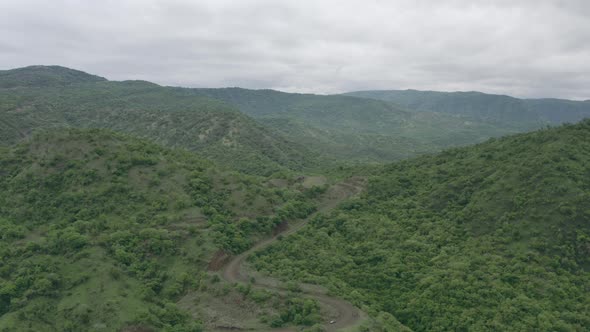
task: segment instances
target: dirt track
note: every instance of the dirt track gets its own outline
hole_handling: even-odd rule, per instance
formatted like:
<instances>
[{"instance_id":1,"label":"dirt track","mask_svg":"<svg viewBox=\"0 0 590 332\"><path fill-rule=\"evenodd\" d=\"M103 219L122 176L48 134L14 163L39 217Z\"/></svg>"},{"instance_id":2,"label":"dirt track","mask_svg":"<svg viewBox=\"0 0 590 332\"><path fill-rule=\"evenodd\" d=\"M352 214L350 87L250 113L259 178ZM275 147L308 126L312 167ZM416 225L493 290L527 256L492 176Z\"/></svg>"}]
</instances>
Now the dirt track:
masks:
<instances>
[{"instance_id":1,"label":"dirt track","mask_svg":"<svg viewBox=\"0 0 590 332\"><path fill-rule=\"evenodd\" d=\"M267 239L260 242L247 251L230 259L221 271L223 279L229 282L240 282L245 283L249 281L251 277L243 267L243 263L248 256L254 252L266 247L278 240L279 236L285 237L298 231L304 226L316 215L327 211L334 208L342 201L359 193L362 189L362 179L356 178L332 186L324 196L320 202L318 210L304 220L285 230ZM317 300L324 310L329 309L334 314L323 322L326 331L336 331L345 328L351 327L358 323L365 315L360 310L349 303L341 299L329 296L319 291L308 290L304 289L301 295ZM288 290L283 287L276 281L272 283L255 281L253 285L255 287L277 292L285 292ZM281 328L272 331L294 331L294 329L290 329ZM329 324L332 319L335 323Z\"/></svg>"}]
</instances>

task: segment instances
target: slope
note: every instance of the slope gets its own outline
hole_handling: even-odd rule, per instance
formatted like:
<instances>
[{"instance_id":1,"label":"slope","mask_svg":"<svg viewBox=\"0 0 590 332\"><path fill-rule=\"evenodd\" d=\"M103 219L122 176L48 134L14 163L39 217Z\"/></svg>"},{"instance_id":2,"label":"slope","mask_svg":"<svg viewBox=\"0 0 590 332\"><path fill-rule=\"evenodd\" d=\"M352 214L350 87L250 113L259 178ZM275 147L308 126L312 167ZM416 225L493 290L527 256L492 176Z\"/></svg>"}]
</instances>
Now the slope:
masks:
<instances>
[{"instance_id":1,"label":"slope","mask_svg":"<svg viewBox=\"0 0 590 332\"><path fill-rule=\"evenodd\" d=\"M304 217L313 211L310 195L302 188L272 186L273 180L220 171L210 162L184 151L167 149L155 144L108 131L61 129L39 134L12 149L0 149L0 331L119 331L127 327L145 331L201 331L204 316L192 317L175 303L188 292L196 292L201 298L216 289L206 272L212 257L218 252L239 253L270 233L277 224L291 219ZM262 307L270 299L277 310L283 310L285 303L269 295L251 293ZM233 289L226 285L226 295Z\"/></svg>"},{"instance_id":2,"label":"slope","mask_svg":"<svg viewBox=\"0 0 590 332\"><path fill-rule=\"evenodd\" d=\"M305 229L259 254L254 261L255 267L286 279L320 283L358 305L367 304L373 316L394 315L401 323L417 331L479 330L540 330L587 331L590 327L590 259L590 120L581 123L493 140L471 147L448 150L438 155L419 158L386 166L371 177L365 196L349 202L327 217L317 218Z\"/></svg>"},{"instance_id":3,"label":"slope","mask_svg":"<svg viewBox=\"0 0 590 332\"><path fill-rule=\"evenodd\" d=\"M21 68L8 70L0 70L0 88L31 87L64 86L72 84L94 82L106 81L106 78L88 74L84 72L59 66L30 66Z\"/></svg>"},{"instance_id":4,"label":"slope","mask_svg":"<svg viewBox=\"0 0 590 332\"><path fill-rule=\"evenodd\" d=\"M481 141L487 138L513 132L508 129L501 128L452 115L429 113L417 114L387 102L339 95L320 95L287 93L270 90L250 90L238 88L226 88L224 89L195 89L196 93L224 101L232 105L266 125L277 129L294 141L301 142L324 155L340 160L379 161L395 160L439 150L448 146L468 144Z\"/></svg>"},{"instance_id":5,"label":"slope","mask_svg":"<svg viewBox=\"0 0 590 332\"><path fill-rule=\"evenodd\" d=\"M106 128L148 138L171 147L179 147L195 151L224 165L253 174L269 174L283 170L301 170L315 165L314 155L303 146L285 139L282 135L261 125L227 105L205 97L195 95L186 89L163 87L147 82L137 81L113 82L100 81L96 82L52 87L0 89L0 137L3 145L10 145L31 134L34 130L59 127L94 128Z\"/></svg>"},{"instance_id":6,"label":"slope","mask_svg":"<svg viewBox=\"0 0 590 332\"><path fill-rule=\"evenodd\" d=\"M565 122L574 123L590 116L590 102L555 99L520 99L503 95L486 94L479 92L448 92L405 90L376 90L374 91L363 91L351 92L344 95L387 101L395 103L416 111L425 112L437 112L467 116L471 119L499 124L511 128L526 130L533 128L539 128L547 124L560 124Z\"/></svg>"}]
</instances>

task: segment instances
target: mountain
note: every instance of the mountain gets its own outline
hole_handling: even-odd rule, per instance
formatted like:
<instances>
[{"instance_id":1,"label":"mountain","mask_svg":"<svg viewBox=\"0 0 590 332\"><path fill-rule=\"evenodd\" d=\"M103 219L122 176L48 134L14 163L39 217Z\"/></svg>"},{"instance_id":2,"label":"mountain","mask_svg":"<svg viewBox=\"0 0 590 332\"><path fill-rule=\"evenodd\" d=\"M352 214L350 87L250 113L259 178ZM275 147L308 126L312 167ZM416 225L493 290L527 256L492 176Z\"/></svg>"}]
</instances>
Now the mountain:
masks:
<instances>
[{"instance_id":1,"label":"mountain","mask_svg":"<svg viewBox=\"0 0 590 332\"><path fill-rule=\"evenodd\" d=\"M222 165L253 174L269 174L284 170L300 170L316 166L314 154L302 145L288 140L279 133L260 124L224 103L205 97L196 95L187 89L162 87L152 83L141 81L112 82L99 80L91 82L61 86L7 88L0 89L0 144L11 145L28 136L35 130L62 127L89 128L106 128L147 138L171 147L183 148L198 152Z\"/></svg>"},{"instance_id":2,"label":"mountain","mask_svg":"<svg viewBox=\"0 0 590 332\"><path fill-rule=\"evenodd\" d=\"M357 161L391 161L440 150L449 146L463 145L482 141L490 137L516 132L511 129L496 126L455 115L427 112L419 114L387 102L339 95L320 95L287 93L270 90L250 90L238 88L226 88L222 89L194 89L196 93L223 101L236 107L246 114L266 125L277 129L291 140L302 143L321 154L338 160Z\"/></svg>"},{"instance_id":3,"label":"mountain","mask_svg":"<svg viewBox=\"0 0 590 332\"><path fill-rule=\"evenodd\" d=\"M72 84L107 81L105 78L93 75L80 71L59 66L29 66L29 67L7 70L0 70L0 88L31 87L65 86Z\"/></svg>"},{"instance_id":4,"label":"mountain","mask_svg":"<svg viewBox=\"0 0 590 332\"><path fill-rule=\"evenodd\" d=\"M526 99L524 101L529 109L532 110L545 120L555 124L564 122L573 123L577 122L581 119L590 117L590 100L582 101L575 101L559 99Z\"/></svg>"},{"instance_id":5,"label":"mountain","mask_svg":"<svg viewBox=\"0 0 590 332\"><path fill-rule=\"evenodd\" d=\"M171 147L179 147L198 152L222 165L253 174L266 175L281 171L316 170L344 163L353 164L399 160L423 154L436 152L448 147L476 143L489 138L522 131L523 127L494 123L463 115L428 112L416 112L385 101L338 95L293 94L270 90L251 90L236 88L214 89L187 89L161 86L145 81L112 82L96 76L61 67L32 66L3 72L0 88L0 138L5 145L13 144L37 129L61 127L92 128L106 128L148 138Z\"/></svg>"},{"instance_id":6,"label":"mountain","mask_svg":"<svg viewBox=\"0 0 590 332\"><path fill-rule=\"evenodd\" d=\"M210 304L208 298L240 299L242 305L255 306L270 315L296 300L297 295L279 296L253 290L242 295L233 285L223 285L207 271L216 260L244 250L262 237L268 236L277 225L290 219L304 217L313 210L312 194L289 178L267 179L219 170L213 163L183 150L171 150L143 140L104 130L55 129L38 134L9 149L0 149L0 331L201 331L211 317L199 311ZM196 297L188 309L178 305L178 301L189 293Z\"/></svg>"},{"instance_id":7,"label":"mountain","mask_svg":"<svg viewBox=\"0 0 590 332\"><path fill-rule=\"evenodd\" d=\"M398 93L401 102L384 100L394 94L383 92L383 97L297 94L267 90L174 88L143 81L115 82L62 67L35 66L2 72L0 95L0 331L58 331L181 332L286 329L317 331L341 328L362 331L589 331L590 318L590 119L553 128L547 125L584 118L587 103L552 99L527 100L476 93L452 94L424 92ZM545 129L499 138L487 138L540 127ZM460 149L447 147L486 141ZM304 176L309 171L324 171L324 175ZM389 165L382 161L406 159Z\"/></svg>"},{"instance_id":8,"label":"mountain","mask_svg":"<svg viewBox=\"0 0 590 332\"><path fill-rule=\"evenodd\" d=\"M405 90L376 90L374 91L359 91L347 93L345 95L392 102L418 112L436 112L466 116L471 119L493 123L508 127L527 130L533 128L538 128L548 124L574 123L590 116L590 101L576 101L557 99L520 99L503 95L486 94L479 92L448 92Z\"/></svg>"},{"instance_id":9,"label":"mountain","mask_svg":"<svg viewBox=\"0 0 590 332\"><path fill-rule=\"evenodd\" d=\"M344 204L329 215L315 219L308 228L255 256L253 266L281 278L322 284L359 305L367 305L369 312L391 315L413 331L492 330L587 331L590 327L589 311L590 307L590 166L590 119L579 123L491 140L474 146L447 150L439 154L396 163L371 171L367 190L362 197Z\"/></svg>"}]
</instances>

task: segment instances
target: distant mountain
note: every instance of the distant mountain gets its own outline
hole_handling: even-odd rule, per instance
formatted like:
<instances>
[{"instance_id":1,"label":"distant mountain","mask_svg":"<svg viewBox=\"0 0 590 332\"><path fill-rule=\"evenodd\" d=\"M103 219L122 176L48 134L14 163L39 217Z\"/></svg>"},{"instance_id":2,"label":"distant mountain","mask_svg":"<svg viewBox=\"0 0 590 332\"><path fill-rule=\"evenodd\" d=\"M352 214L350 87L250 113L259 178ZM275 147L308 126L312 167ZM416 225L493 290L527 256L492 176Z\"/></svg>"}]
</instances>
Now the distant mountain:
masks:
<instances>
[{"instance_id":1,"label":"distant mountain","mask_svg":"<svg viewBox=\"0 0 590 332\"><path fill-rule=\"evenodd\" d=\"M466 116L473 120L489 122L510 128L525 129L538 128L548 124L574 123L590 116L590 101L576 101L557 99L520 99L503 95L486 94L478 92L448 92L405 90L376 90L374 91L360 91L347 93L344 95L391 102L406 107L410 110L422 112L436 112Z\"/></svg>"},{"instance_id":2,"label":"distant mountain","mask_svg":"<svg viewBox=\"0 0 590 332\"><path fill-rule=\"evenodd\" d=\"M565 120L574 121L586 116L588 103L556 100L520 100L515 98L474 93L449 93L410 91L357 92L359 96L298 94L267 90L252 90L237 88L207 89L191 89L164 87L145 81L110 82L100 77L58 66L32 66L0 72L0 144L13 144L38 129L59 127L106 128L148 138L168 146L186 148L235 169L253 174L268 174L284 170L303 171L337 164L393 161L439 151L445 148L481 142L489 138L530 130Z\"/></svg>"},{"instance_id":3,"label":"distant mountain","mask_svg":"<svg viewBox=\"0 0 590 332\"><path fill-rule=\"evenodd\" d=\"M488 138L515 132L515 130L455 115L427 112L419 114L388 102L340 95L320 95L287 93L270 90L252 90L237 88L223 89L195 89L195 93L221 100L232 105L266 125L277 129L294 141L300 142L323 155L342 160L355 161L391 161L440 150L445 147L469 144L482 141Z\"/></svg>"},{"instance_id":4,"label":"distant mountain","mask_svg":"<svg viewBox=\"0 0 590 332\"><path fill-rule=\"evenodd\" d=\"M0 70L0 88L29 87L37 87L64 86L72 84L94 82L106 81L105 78L93 75L80 71L59 66L29 66L29 67L7 70Z\"/></svg>"},{"instance_id":5,"label":"distant mountain","mask_svg":"<svg viewBox=\"0 0 590 332\"><path fill-rule=\"evenodd\" d=\"M61 127L90 128L106 128L147 138L168 146L192 150L225 166L253 174L269 174L283 170L300 170L316 165L313 153L303 146L288 140L279 133L260 124L228 105L207 97L199 96L187 89L162 87L152 83L141 81L114 82L101 80L91 81L63 86L7 88L0 89L0 144L13 144L26 137L36 130ZM46 72L54 72L51 67Z\"/></svg>"},{"instance_id":6,"label":"distant mountain","mask_svg":"<svg viewBox=\"0 0 590 332\"><path fill-rule=\"evenodd\" d=\"M590 331L589 309L590 305L590 174L590 119L579 123L491 140L474 146L450 149L436 155L421 157L385 166L379 171L373 170L366 193L358 199L349 201L330 215L317 219L301 232L282 241L255 257L253 266L289 280L319 283L358 304L366 305L376 312L383 311L382 316L392 315L414 331Z\"/></svg>"},{"instance_id":7,"label":"distant mountain","mask_svg":"<svg viewBox=\"0 0 590 332\"><path fill-rule=\"evenodd\" d=\"M566 122L573 123L577 122L581 119L590 117L590 100L582 101L575 101L559 99L525 99L524 101L529 110L533 111L546 121L556 124Z\"/></svg>"}]
</instances>

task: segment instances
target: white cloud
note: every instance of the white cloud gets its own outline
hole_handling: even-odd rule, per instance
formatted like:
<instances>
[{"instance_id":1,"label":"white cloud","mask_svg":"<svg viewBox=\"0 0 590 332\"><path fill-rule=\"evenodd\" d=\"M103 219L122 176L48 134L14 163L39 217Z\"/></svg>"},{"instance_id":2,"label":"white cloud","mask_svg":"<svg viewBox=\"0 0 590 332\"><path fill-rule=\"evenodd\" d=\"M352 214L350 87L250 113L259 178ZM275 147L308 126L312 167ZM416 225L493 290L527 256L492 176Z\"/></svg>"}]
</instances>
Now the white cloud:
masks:
<instances>
[{"instance_id":1,"label":"white cloud","mask_svg":"<svg viewBox=\"0 0 590 332\"><path fill-rule=\"evenodd\" d=\"M471 90L531 97L547 96L590 99L590 2L581 0L559 1L478 1L460 0L438 1L414 0L397 1L275 0L205 1L161 0L132 1L4 0L0 5L0 66L7 68L36 64L57 64L84 70L113 79L144 79L163 84L203 87L240 86L251 88L273 88L291 91L330 93L361 89L387 89L406 88L444 90Z\"/></svg>"}]
</instances>

